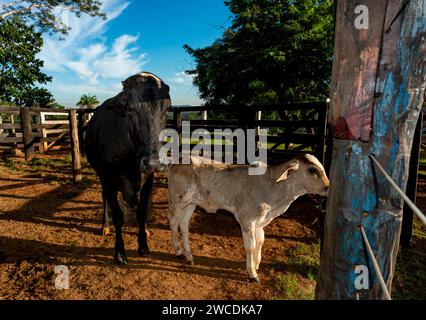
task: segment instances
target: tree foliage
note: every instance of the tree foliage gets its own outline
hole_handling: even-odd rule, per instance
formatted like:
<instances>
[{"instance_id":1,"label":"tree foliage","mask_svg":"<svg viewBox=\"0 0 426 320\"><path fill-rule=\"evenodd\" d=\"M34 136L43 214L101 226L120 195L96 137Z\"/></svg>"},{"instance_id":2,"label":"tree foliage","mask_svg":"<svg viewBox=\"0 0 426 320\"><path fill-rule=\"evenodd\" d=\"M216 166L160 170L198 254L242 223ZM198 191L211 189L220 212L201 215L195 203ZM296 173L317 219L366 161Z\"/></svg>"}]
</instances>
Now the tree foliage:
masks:
<instances>
[{"instance_id":1,"label":"tree foliage","mask_svg":"<svg viewBox=\"0 0 426 320\"><path fill-rule=\"evenodd\" d=\"M83 95L82 95L79 101L76 105L79 107L83 107L91 109L96 107L99 103L99 102L96 96L95 95L85 94Z\"/></svg>"},{"instance_id":2,"label":"tree foliage","mask_svg":"<svg viewBox=\"0 0 426 320\"><path fill-rule=\"evenodd\" d=\"M41 105L46 105L52 102L52 95L44 88L37 87L36 84L45 84L51 81L51 78L42 72L43 62L36 58L36 54L40 52L43 44L42 36L34 30L34 27L28 26L18 18L16 17L10 20L0 20L0 101L7 102L17 105L24 105L29 106L37 103Z\"/></svg>"},{"instance_id":3,"label":"tree foliage","mask_svg":"<svg viewBox=\"0 0 426 320\"><path fill-rule=\"evenodd\" d=\"M0 5L0 18L9 19L17 16L24 21L39 28L41 32L49 31L50 33L57 32L65 35L70 30L69 26L65 25L58 16L55 15L55 9L59 9L68 10L78 16L84 13L94 17L95 16L106 17L101 11L101 1L93 0L9 0Z\"/></svg>"},{"instance_id":4,"label":"tree foliage","mask_svg":"<svg viewBox=\"0 0 426 320\"><path fill-rule=\"evenodd\" d=\"M226 0L225 3L233 14L230 27L225 30L221 38L217 40L210 46L199 49L194 49L187 45L183 47L195 58L196 68L186 72L195 76L194 83L198 88L201 96L208 104L227 103L282 103L325 100L328 94L331 75L334 29L333 0Z\"/></svg>"}]
</instances>

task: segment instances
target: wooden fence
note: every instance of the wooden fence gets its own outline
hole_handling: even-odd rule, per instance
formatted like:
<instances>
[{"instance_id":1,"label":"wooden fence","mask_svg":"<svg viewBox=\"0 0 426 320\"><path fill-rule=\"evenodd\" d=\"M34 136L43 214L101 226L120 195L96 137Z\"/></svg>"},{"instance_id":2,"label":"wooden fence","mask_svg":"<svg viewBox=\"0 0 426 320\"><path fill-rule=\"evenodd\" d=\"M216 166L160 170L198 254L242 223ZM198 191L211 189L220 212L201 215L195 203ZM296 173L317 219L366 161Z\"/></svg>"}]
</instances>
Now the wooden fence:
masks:
<instances>
[{"instance_id":1,"label":"wooden fence","mask_svg":"<svg viewBox=\"0 0 426 320\"><path fill-rule=\"evenodd\" d=\"M426 108L425 106L422 110L423 115L422 122L422 137L421 142L422 154L426 156L426 117L424 116L426 113ZM426 103L425 104L426 106Z\"/></svg>"},{"instance_id":2,"label":"wooden fence","mask_svg":"<svg viewBox=\"0 0 426 320\"><path fill-rule=\"evenodd\" d=\"M197 129L205 129L212 134L211 138L215 140L225 137L213 135L215 129L224 130L242 128L246 133L248 129L256 129L256 141L259 141L259 129L270 129L267 136L268 146L268 163L278 163L302 153L310 153L316 155L323 163L325 159L325 151L327 139L327 103L319 103L292 104L284 106L280 105L264 105L256 106L234 105L210 106L199 106L177 107L173 108L173 116L170 120L168 126L181 131L183 121L190 120L191 133ZM196 145L197 141L191 141L191 148ZM198 114L198 119L193 117Z\"/></svg>"},{"instance_id":3,"label":"wooden fence","mask_svg":"<svg viewBox=\"0 0 426 320\"><path fill-rule=\"evenodd\" d=\"M247 106L241 105L203 106L192 106L174 107L168 116L168 127L181 131L184 120L190 120L191 131L202 129L207 129L215 140L225 138L213 135L215 129L224 130L242 128L246 134L248 129L256 129L256 141L259 141L259 129L270 129L267 137L268 145L268 162L277 163L299 154L306 153L313 153L324 162L327 133L327 103L307 103L282 106L278 105ZM0 152L24 156L30 160L34 155L35 151L42 153L56 150L73 148L76 144L71 137L70 129L75 120L78 140L82 141L85 129L94 111L89 109L77 109L57 110L42 108L18 108L0 107ZM78 152L85 153L80 143ZM196 145L198 141L191 141L191 148Z\"/></svg>"},{"instance_id":4,"label":"wooden fence","mask_svg":"<svg viewBox=\"0 0 426 320\"><path fill-rule=\"evenodd\" d=\"M0 154L11 154L24 156L28 159L32 158L35 152L43 153L56 150L69 148L71 142L69 132L70 124L70 113L72 109L62 110L56 110L48 108L22 108L0 107Z\"/></svg>"}]
</instances>

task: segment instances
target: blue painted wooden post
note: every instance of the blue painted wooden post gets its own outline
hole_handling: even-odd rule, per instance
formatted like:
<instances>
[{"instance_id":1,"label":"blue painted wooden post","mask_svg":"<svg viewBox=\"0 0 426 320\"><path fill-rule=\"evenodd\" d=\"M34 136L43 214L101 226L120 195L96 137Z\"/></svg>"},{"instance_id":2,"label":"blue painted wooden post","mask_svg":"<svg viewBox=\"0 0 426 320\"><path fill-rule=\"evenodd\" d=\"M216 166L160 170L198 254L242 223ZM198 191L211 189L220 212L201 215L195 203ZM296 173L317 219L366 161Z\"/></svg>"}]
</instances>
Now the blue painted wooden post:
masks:
<instances>
[{"instance_id":1,"label":"blue painted wooden post","mask_svg":"<svg viewBox=\"0 0 426 320\"><path fill-rule=\"evenodd\" d=\"M334 138L333 162L330 175L331 185L326 214L323 248L316 294L316 299L383 299L384 295L364 246L359 226L363 225L389 290L391 287L399 245L403 207L403 200L374 167L368 155L373 154L398 185L405 191L407 180L412 143L416 125L423 101L426 83L426 0L406 1L366 0L339 0L337 4L336 43L333 72L330 122ZM360 15L364 15L364 20L360 22ZM364 278L366 269L369 277Z\"/></svg>"}]
</instances>

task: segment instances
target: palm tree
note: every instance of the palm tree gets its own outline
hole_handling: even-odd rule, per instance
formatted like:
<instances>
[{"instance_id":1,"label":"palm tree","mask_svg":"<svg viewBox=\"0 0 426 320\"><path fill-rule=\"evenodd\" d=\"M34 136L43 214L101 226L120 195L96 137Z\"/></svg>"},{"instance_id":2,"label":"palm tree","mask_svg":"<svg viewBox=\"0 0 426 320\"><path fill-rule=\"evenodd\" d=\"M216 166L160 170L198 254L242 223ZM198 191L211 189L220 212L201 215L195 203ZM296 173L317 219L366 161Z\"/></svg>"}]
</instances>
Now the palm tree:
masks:
<instances>
[{"instance_id":1,"label":"palm tree","mask_svg":"<svg viewBox=\"0 0 426 320\"><path fill-rule=\"evenodd\" d=\"M80 100L76 105L81 108L85 108L92 109L96 107L99 103L99 102L96 96L94 95L89 94L85 94L81 96Z\"/></svg>"}]
</instances>

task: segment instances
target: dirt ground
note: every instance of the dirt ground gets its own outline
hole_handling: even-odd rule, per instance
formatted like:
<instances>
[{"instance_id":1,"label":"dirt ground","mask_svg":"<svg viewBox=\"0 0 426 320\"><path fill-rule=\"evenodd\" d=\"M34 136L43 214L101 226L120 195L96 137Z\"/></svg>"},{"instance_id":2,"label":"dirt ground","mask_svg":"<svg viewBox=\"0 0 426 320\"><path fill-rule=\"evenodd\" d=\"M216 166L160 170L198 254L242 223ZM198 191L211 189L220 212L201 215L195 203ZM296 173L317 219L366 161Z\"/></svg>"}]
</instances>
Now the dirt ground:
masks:
<instances>
[{"instance_id":1,"label":"dirt ground","mask_svg":"<svg viewBox=\"0 0 426 320\"><path fill-rule=\"evenodd\" d=\"M15 171L0 162L0 299L275 299L279 294L275 280L283 271L274 267L275 262L288 250L302 242L309 243L318 242L318 227L321 214L315 201L308 197L296 202L284 217L276 219L265 229L266 239L263 250L263 258L259 273L262 285L248 282L245 268L245 256L239 227L233 217L225 213L208 214L199 210L191 220L190 237L195 260L195 266L187 265L173 255L167 217L167 186L164 177L156 177L153 198L153 210L148 226L150 233L149 244L153 256L149 258L140 258L137 254L137 226L129 222L124 230L124 238L129 260L129 266L117 267L112 263L114 236L101 236L100 227L102 207L100 186L95 175L85 170L83 183L72 185L68 167L33 169L37 166L24 166ZM54 284L54 266L66 265L70 272L70 288L66 290L56 290Z\"/></svg>"}]
</instances>

